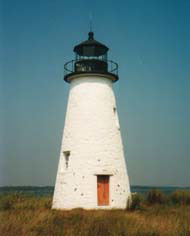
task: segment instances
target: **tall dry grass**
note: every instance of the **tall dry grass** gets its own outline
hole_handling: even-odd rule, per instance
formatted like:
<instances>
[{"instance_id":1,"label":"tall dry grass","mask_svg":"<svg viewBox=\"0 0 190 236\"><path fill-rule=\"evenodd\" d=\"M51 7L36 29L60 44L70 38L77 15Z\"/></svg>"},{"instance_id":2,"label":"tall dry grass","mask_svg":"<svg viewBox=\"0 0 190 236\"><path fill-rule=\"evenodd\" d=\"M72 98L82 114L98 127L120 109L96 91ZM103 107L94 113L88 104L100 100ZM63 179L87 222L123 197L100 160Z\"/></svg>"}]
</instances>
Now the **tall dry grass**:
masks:
<instances>
[{"instance_id":1,"label":"tall dry grass","mask_svg":"<svg viewBox=\"0 0 190 236\"><path fill-rule=\"evenodd\" d=\"M182 203L182 204L177 201L172 201L173 195L167 198L167 201L159 203L157 201L151 204L148 199L148 194L146 197L140 196L140 200L136 201L139 206L130 210L117 210L105 211L101 210L95 211L96 210L86 211L81 209L77 209L70 211L63 211L51 210L51 197L43 197L27 196L19 194L12 195L4 195L0 196L0 235L3 236L128 236L132 235L137 236L155 236L159 235L168 236L186 236L190 235L190 206L187 201ZM139 197L137 195L132 198ZM155 195L160 197L160 194Z\"/></svg>"}]
</instances>

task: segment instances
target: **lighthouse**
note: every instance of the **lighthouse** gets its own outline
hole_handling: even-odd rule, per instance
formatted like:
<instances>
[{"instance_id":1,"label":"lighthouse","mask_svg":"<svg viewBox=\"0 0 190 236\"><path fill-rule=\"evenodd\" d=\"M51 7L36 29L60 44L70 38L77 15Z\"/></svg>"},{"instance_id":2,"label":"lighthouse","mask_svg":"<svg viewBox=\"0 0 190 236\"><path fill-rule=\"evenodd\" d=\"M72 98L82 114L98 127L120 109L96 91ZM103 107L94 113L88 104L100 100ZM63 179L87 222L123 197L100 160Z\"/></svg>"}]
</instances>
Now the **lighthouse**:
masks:
<instances>
[{"instance_id":1,"label":"lighthouse","mask_svg":"<svg viewBox=\"0 0 190 236\"><path fill-rule=\"evenodd\" d=\"M119 80L118 73L118 64L112 61L108 60L108 54L109 48L101 43L95 40L93 32L89 32L87 40L74 47L75 59L66 63L64 67L65 71L64 80L70 85L70 89L65 120L62 143L60 150L60 156L53 199L52 209L64 209L66 210L75 208L92 209L125 209L130 199L130 188L123 147L121 136L115 96L112 88L114 83Z\"/></svg>"}]
</instances>

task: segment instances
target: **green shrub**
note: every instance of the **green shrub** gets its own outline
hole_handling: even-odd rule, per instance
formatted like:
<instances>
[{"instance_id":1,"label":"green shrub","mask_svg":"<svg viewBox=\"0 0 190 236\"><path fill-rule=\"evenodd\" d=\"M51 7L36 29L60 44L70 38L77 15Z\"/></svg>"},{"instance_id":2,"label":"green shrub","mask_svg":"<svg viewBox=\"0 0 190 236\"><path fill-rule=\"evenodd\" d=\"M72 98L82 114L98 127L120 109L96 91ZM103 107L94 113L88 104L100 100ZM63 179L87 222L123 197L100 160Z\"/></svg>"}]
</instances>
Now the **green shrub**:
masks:
<instances>
[{"instance_id":1,"label":"green shrub","mask_svg":"<svg viewBox=\"0 0 190 236\"><path fill-rule=\"evenodd\" d=\"M4 194L0 196L0 210L9 210L14 209L14 205L17 200L17 198L20 196L17 194Z\"/></svg>"},{"instance_id":2,"label":"green shrub","mask_svg":"<svg viewBox=\"0 0 190 236\"><path fill-rule=\"evenodd\" d=\"M134 193L133 195L132 193L132 197L130 207L129 209L132 210L137 210L142 209L142 205L144 201L144 198L142 194L138 193Z\"/></svg>"},{"instance_id":3,"label":"green shrub","mask_svg":"<svg viewBox=\"0 0 190 236\"><path fill-rule=\"evenodd\" d=\"M190 203L190 191L188 190L180 190L173 192L170 197L171 201L173 204L184 205L189 205Z\"/></svg>"},{"instance_id":4,"label":"green shrub","mask_svg":"<svg viewBox=\"0 0 190 236\"><path fill-rule=\"evenodd\" d=\"M51 200L50 198L35 197L34 195L28 195L21 193L12 193L10 194L2 194L0 197L0 210L20 209L28 209L32 210L36 209L40 207L42 208L49 209Z\"/></svg>"},{"instance_id":5,"label":"green shrub","mask_svg":"<svg viewBox=\"0 0 190 236\"><path fill-rule=\"evenodd\" d=\"M1 200L0 203L0 210L9 210L13 208L13 204L11 200L7 198L5 198Z\"/></svg>"},{"instance_id":6,"label":"green shrub","mask_svg":"<svg viewBox=\"0 0 190 236\"><path fill-rule=\"evenodd\" d=\"M52 205L52 200L49 196L49 198L45 198L45 200L43 200L43 207L46 209L51 209Z\"/></svg>"},{"instance_id":7,"label":"green shrub","mask_svg":"<svg viewBox=\"0 0 190 236\"><path fill-rule=\"evenodd\" d=\"M164 193L159 190L153 189L154 190L150 190L147 194L146 200L148 204L163 204L167 202L167 199Z\"/></svg>"}]
</instances>

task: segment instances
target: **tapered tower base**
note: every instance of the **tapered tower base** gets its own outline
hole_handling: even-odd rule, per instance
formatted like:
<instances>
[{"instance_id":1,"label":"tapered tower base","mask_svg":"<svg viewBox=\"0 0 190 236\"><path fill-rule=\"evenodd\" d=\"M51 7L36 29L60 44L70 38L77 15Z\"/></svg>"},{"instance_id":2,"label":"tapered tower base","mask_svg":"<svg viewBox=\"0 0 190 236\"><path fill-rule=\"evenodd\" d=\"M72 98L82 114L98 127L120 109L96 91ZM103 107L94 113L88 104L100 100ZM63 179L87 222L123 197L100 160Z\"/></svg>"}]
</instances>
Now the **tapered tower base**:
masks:
<instances>
[{"instance_id":1,"label":"tapered tower base","mask_svg":"<svg viewBox=\"0 0 190 236\"><path fill-rule=\"evenodd\" d=\"M66 116L64 131L56 182L53 200L53 209L71 209L75 208L94 209L110 209L115 208L122 209L126 208L128 200L130 199L130 189L128 176L125 161L116 106L115 97L112 88L112 80L110 76L94 74L87 74L83 75L74 75L70 82L70 91Z\"/></svg>"}]
</instances>

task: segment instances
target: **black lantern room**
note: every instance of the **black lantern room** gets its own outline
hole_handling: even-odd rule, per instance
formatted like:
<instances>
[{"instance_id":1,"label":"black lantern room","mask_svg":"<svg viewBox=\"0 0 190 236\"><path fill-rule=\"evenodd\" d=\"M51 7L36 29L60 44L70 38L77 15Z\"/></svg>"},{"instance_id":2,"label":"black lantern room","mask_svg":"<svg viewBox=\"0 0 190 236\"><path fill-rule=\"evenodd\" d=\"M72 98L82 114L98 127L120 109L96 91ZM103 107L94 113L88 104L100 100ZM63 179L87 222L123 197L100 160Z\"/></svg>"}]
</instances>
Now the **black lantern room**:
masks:
<instances>
[{"instance_id":1,"label":"black lantern room","mask_svg":"<svg viewBox=\"0 0 190 236\"><path fill-rule=\"evenodd\" d=\"M74 47L75 56L75 60L70 61L66 63L64 67L65 71L65 74L64 79L66 82L70 82L71 76L78 74L98 74L109 75L113 82L117 81L118 79L118 66L115 62L108 60L108 56L107 56L109 48L101 43L95 40L94 37L94 33L89 31L88 36L88 40L85 41L79 44Z\"/></svg>"}]
</instances>

